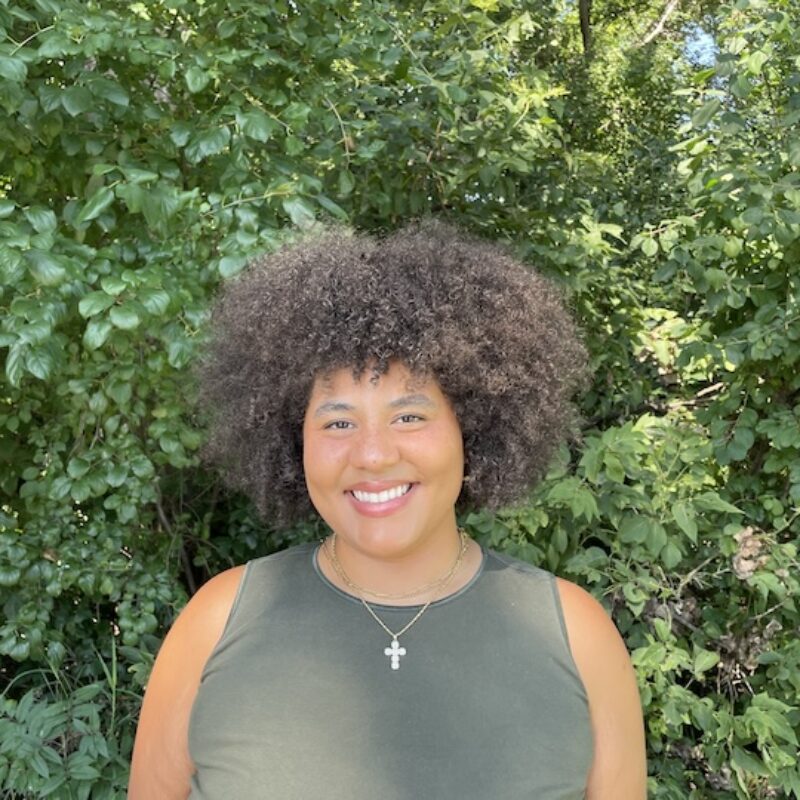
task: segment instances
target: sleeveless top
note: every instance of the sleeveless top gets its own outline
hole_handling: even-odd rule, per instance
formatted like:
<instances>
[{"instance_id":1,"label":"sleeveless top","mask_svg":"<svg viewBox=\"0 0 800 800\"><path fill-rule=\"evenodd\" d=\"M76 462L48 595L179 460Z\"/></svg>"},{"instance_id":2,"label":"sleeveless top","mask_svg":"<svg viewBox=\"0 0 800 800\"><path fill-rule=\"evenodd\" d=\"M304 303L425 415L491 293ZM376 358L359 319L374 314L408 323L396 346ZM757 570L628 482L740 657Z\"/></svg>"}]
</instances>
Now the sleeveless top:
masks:
<instances>
[{"instance_id":1,"label":"sleeveless top","mask_svg":"<svg viewBox=\"0 0 800 800\"><path fill-rule=\"evenodd\" d=\"M384 651L392 641L356 598L339 590L318 570L314 544L298 546L248 563L223 633L205 665L189 722L189 750L196 770L192 778L190 800L312 800L583 800L593 747L587 697L571 655L554 576L532 566L487 550L478 574L464 588L434 603L399 641L406 653L395 670ZM400 630L421 607L370 604L391 630Z\"/></svg>"}]
</instances>

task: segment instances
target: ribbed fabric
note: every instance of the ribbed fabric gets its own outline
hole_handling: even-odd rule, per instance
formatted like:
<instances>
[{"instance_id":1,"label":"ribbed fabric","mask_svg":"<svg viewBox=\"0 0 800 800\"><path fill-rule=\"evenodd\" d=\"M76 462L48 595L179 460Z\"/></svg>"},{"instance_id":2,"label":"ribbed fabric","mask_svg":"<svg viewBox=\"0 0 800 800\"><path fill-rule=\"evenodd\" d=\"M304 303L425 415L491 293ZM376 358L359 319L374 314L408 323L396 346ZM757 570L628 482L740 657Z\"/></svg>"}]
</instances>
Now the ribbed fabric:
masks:
<instances>
[{"instance_id":1,"label":"ribbed fabric","mask_svg":"<svg viewBox=\"0 0 800 800\"><path fill-rule=\"evenodd\" d=\"M322 575L315 562L315 545L304 545L248 563L224 633L205 666L190 722L190 752L196 768L190 800L501 800L582 800L593 754L587 698L569 650L554 577L547 572L490 551L484 553L482 569L465 588L433 604L399 642L407 651L395 672L384 652L391 640L355 598L340 591ZM420 607L372 606L392 631L401 629Z\"/></svg>"}]
</instances>

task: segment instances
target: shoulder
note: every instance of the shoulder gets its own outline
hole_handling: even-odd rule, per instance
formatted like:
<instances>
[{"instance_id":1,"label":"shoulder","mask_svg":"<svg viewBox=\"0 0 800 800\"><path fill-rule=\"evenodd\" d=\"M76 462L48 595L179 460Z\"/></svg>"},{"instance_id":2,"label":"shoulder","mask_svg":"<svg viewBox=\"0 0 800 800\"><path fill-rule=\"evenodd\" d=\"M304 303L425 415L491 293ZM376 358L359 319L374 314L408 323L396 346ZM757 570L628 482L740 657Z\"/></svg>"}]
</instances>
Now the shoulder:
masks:
<instances>
[{"instance_id":1,"label":"shoulder","mask_svg":"<svg viewBox=\"0 0 800 800\"><path fill-rule=\"evenodd\" d=\"M194 594L177 619L169 635L175 632L181 633L183 628L194 629L194 622L202 620L205 638L213 638L216 629L224 627L234 602L245 572L249 566L241 565L224 571L211 578Z\"/></svg>"},{"instance_id":2,"label":"shoulder","mask_svg":"<svg viewBox=\"0 0 800 800\"><path fill-rule=\"evenodd\" d=\"M485 551L490 568L506 570L511 574L516 574L529 579L546 582L551 582L555 579L551 573L544 569L536 566L528 562L501 552L488 548Z\"/></svg>"},{"instance_id":3,"label":"shoulder","mask_svg":"<svg viewBox=\"0 0 800 800\"><path fill-rule=\"evenodd\" d=\"M562 608L571 652L588 697L595 751L587 789L587 800L641 800L645 797L646 769L644 735L641 707L635 675L625 643L605 609L592 595L574 583L558 578L556 582Z\"/></svg>"},{"instance_id":4,"label":"shoulder","mask_svg":"<svg viewBox=\"0 0 800 800\"><path fill-rule=\"evenodd\" d=\"M289 570L299 566L306 568L309 559L319 547L319 542L315 541L298 544L270 554L256 558L250 561L246 565L248 572L278 572L284 570Z\"/></svg>"},{"instance_id":5,"label":"shoulder","mask_svg":"<svg viewBox=\"0 0 800 800\"><path fill-rule=\"evenodd\" d=\"M628 679L634 675L626 645L605 608L588 592L576 584L560 578L555 578L572 654L587 690L599 691L614 683L621 673Z\"/></svg>"},{"instance_id":6,"label":"shoulder","mask_svg":"<svg viewBox=\"0 0 800 800\"><path fill-rule=\"evenodd\" d=\"M135 800L157 797L168 799L186 797L193 768L188 749L188 722L205 663L222 635L247 567L239 566L220 573L201 587L179 615L162 644L146 689L135 740L128 797Z\"/></svg>"},{"instance_id":7,"label":"shoulder","mask_svg":"<svg viewBox=\"0 0 800 800\"><path fill-rule=\"evenodd\" d=\"M552 588L557 597L573 657L585 682L584 670L591 673L594 667L593 660L600 654L613 655L624 660L629 661L625 645L609 615L600 603L588 592L576 584L555 576L551 572L526 562L489 549L488 554L496 566L527 581L532 581Z\"/></svg>"},{"instance_id":8,"label":"shoulder","mask_svg":"<svg viewBox=\"0 0 800 800\"><path fill-rule=\"evenodd\" d=\"M555 578L557 588L570 638L570 643L573 651L583 649L609 648L616 649L620 646L627 653L621 638L609 615L600 603L586 590L574 583L561 578Z\"/></svg>"}]
</instances>

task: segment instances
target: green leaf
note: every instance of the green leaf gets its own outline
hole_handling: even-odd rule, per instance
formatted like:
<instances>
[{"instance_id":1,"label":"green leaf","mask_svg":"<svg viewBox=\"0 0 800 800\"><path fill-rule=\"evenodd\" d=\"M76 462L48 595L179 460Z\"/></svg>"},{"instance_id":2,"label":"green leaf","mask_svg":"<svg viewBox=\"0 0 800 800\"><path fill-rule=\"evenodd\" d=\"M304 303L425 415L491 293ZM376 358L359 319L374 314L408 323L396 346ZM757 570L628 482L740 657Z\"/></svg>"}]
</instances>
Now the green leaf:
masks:
<instances>
[{"instance_id":1,"label":"green leaf","mask_svg":"<svg viewBox=\"0 0 800 800\"><path fill-rule=\"evenodd\" d=\"M217 35L220 39L224 39L228 38L234 34L238 27L238 20L236 19L227 18L220 20L216 28Z\"/></svg>"},{"instance_id":2,"label":"green leaf","mask_svg":"<svg viewBox=\"0 0 800 800\"><path fill-rule=\"evenodd\" d=\"M52 232L57 228L57 219L55 214L52 210L40 207L35 207L24 210L25 217L35 230L40 233Z\"/></svg>"},{"instance_id":3,"label":"green leaf","mask_svg":"<svg viewBox=\"0 0 800 800\"><path fill-rule=\"evenodd\" d=\"M114 302L114 298L101 291L95 291L90 293L80 300L78 308L82 317L89 318L109 308Z\"/></svg>"},{"instance_id":4,"label":"green leaf","mask_svg":"<svg viewBox=\"0 0 800 800\"><path fill-rule=\"evenodd\" d=\"M582 517L588 521L599 516L598 507L593 493L581 484L579 480L573 477L567 477L554 484L547 494L548 501L558 505L566 506L570 509L574 517L578 518Z\"/></svg>"},{"instance_id":5,"label":"green leaf","mask_svg":"<svg viewBox=\"0 0 800 800\"><path fill-rule=\"evenodd\" d=\"M53 794L57 790L67 781L67 775L62 771L52 776L44 783L39 787L38 791L40 798L46 798ZM55 661L51 655L50 660L51 662Z\"/></svg>"},{"instance_id":6,"label":"green leaf","mask_svg":"<svg viewBox=\"0 0 800 800\"><path fill-rule=\"evenodd\" d=\"M114 326L123 330L131 330L137 328L141 321L141 318L137 307L130 303L125 303L113 307L109 313L109 319Z\"/></svg>"},{"instance_id":7,"label":"green leaf","mask_svg":"<svg viewBox=\"0 0 800 800\"><path fill-rule=\"evenodd\" d=\"M91 683L80 687L73 692L70 700L73 705L86 703L91 701L99 696L103 692L104 688L100 683Z\"/></svg>"},{"instance_id":8,"label":"green leaf","mask_svg":"<svg viewBox=\"0 0 800 800\"><path fill-rule=\"evenodd\" d=\"M246 256L226 256L220 259L218 266L219 273L223 278L228 279L239 273L245 266L247 262Z\"/></svg>"},{"instance_id":9,"label":"green leaf","mask_svg":"<svg viewBox=\"0 0 800 800\"><path fill-rule=\"evenodd\" d=\"M90 497L91 493L91 486L88 480L80 479L73 482L70 488L70 495L76 503L82 503Z\"/></svg>"},{"instance_id":10,"label":"green leaf","mask_svg":"<svg viewBox=\"0 0 800 800\"><path fill-rule=\"evenodd\" d=\"M196 163L211 155L217 154L223 151L227 146L230 141L231 135L228 126L221 126L201 133L197 136L192 138L185 150L186 157L191 163Z\"/></svg>"},{"instance_id":11,"label":"green leaf","mask_svg":"<svg viewBox=\"0 0 800 800\"><path fill-rule=\"evenodd\" d=\"M155 472L153 464L146 456L140 455L133 459L130 464L131 468L136 476L141 479L147 479L152 477Z\"/></svg>"},{"instance_id":12,"label":"green leaf","mask_svg":"<svg viewBox=\"0 0 800 800\"><path fill-rule=\"evenodd\" d=\"M109 187L103 186L94 193L89 199L76 217L75 224L80 225L96 218L114 201L114 191Z\"/></svg>"},{"instance_id":13,"label":"green leaf","mask_svg":"<svg viewBox=\"0 0 800 800\"><path fill-rule=\"evenodd\" d=\"M46 28L38 38L41 43L37 51L37 55L43 58L49 59L61 57L65 55L71 55L78 51L79 46L68 37L64 32L57 30L47 31Z\"/></svg>"},{"instance_id":14,"label":"green leaf","mask_svg":"<svg viewBox=\"0 0 800 800\"><path fill-rule=\"evenodd\" d=\"M37 282L45 286L55 286L61 283L66 277L66 271L59 258L46 251L37 249L32 249L25 252L25 256L31 273Z\"/></svg>"},{"instance_id":15,"label":"green leaf","mask_svg":"<svg viewBox=\"0 0 800 800\"><path fill-rule=\"evenodd\" d=\"M16 56L0 55L0 77L16 83L22 83L27 78L27 67L24 61Z\"/></svg>"},{"instance_id":16,"label":"green leaf","mask_svg":"<svg viewBox=\"0 0 800 800\"><path fill-rule=\"evenodd\" d=\"M107 78L96 78L89 84L90 88L94 95L108 101L113 104L124 108L128 106L130 101L128 94L121 85Z\"/></svg>"},{"instance_id":17,"label":"green leaf","mask_svg":"<svg viewBox=\"0 0 800 800\"><path fill-rule=\"evenodd\" d=\"M338 191L341 196L347 196L352 192L355 186L355 181L351 172L346 169L344 169L339 172L338 181Z\"/></svg>"},{"instance_id":18,"label":"green leaf","mask_svg":"<svg viewBox=\"0 0 800 800\"><path fill-rule=\"evenodd\" d=\"M652 236L646 236L641 242L640 247L643 253L648 257L652 257L656 255L658 251L658 244Z\"/></svg>"},{"instance_id":19,"label":"green leaf","mask_svg":"<svg viewBox=\"0 0 800 800\"><path fill-rule=\"evenodd\" d=\"M7 587L13 586L17 584L21 576L21 570L15 567L0 565L0 586Z\"/></svg>"},{"instance_id":20,"label":"green leaf","mask_svg":"<svg viewBox=\"0 0 800 800\"><path fill-rule=\"evenodd\" d=\"M693 498L694 504L699 509L710 511L715 511L740 515L744 513L734 505L724 500L715 492L707 492L697 495Z\"/></svg>"},{"instance_id":21,"label":"green leaf","mask_svg":"<svg viewBox=\"0 0 800 800\"><path fill-rule=\"evenodd\" d=\"M89 321L84 332L83 339L84 346L89 350L96 350L104 344L113 328L111 322L104 318L102 319L93 319Z\"/></svg>"},{"instance_id":22,"label":"green leaf","mask_svg":"<svg viewBox=\"0 0 800 800\"><path fill-rule=\"evenodd\" d=\"M170 297L168 293L162 289L146 289L139 294L137 298L148 312L154 315L160 315L164 314L169 306L170 301Z\"/></svg>"},{"instance_id":23,"label":"green leaf","mask_svg":"<svg viewBox=\"0 0 800 800\"><path fill-rule=\"evenodd\" d=\"M168 454L183 453L183 448L179 440L170 435L164 435L159 438L159 445L162 450Z\"/></svg>"},{"instance_id":24,"label":"green leaf","mask_svg":"<svg viewBox=\"0 0 800 800\"><path fill-rule=\"evenodd\" d=\"M70 778L74 781L84 781L88 782L97 780L101 775L95 767L89 764L81 764L78 766L70 766L69 769Z\"/></svg>"},{"instance_id":25,"label":"green leaf","mask_svg":"<svg viewBox=\"0 0 800 800\"><path fill-rule=\"evenodd\" d=\"M106 387L106 394L120 406L126 406L130 400L132 395L132 388L129 382L121 380L114 380Z\"/></svg>"},{"instance_id":26,"label":"green leaf","mask_svg":"<svg viewBox=\"0 0 800 800\"><path fill-rule=\"evenodd\" d=\"M674 520L691 541L696 544L698 530L694 510L686 501L679 501L672 504L672 513Z\"/></svg>"},{"instance_id":27,"label":"green leaf","mask_svg":"<svg viewBox=\"0 0 800 800\"><path fill-rule=\"evenodd\" d=\"M134 184L147 183L151 183L159 178L159 174L151 170L142 169L128 166L123 166L121 169L129 183Z\"/></svg>"},{"instance_id":28,"label":"green leaf","mask_svg":"<svg viewBox=\"0 0 800 800\"><path fill-rule=\"evenodd\" d=\"M762 70L764 65L769 59L769 55L763 51L758 50L748 55L742 62L751 74L759 74Z\"/></svg>"},{"instance_id":29,"label":"green leaf","mask_svg":"<svg viewBox=\"0 0 800 800\"><path fill-rule=\"evenodd\" d=\"M10 347L6 360L5 369L6 376L10 385L17 388L25 371L25 360L28 348L24 343L18 343Z\"/></svg>"},{"instance_id":30,"label":"green leaf","mask_svg":"<svg viewBox=\"0 0 800 800\"><path fill-rule=\"evenodd\" d=\"M718 653L703 649L699 649L694 658L693 669L694 674L698 676L712 668L720 661L720 657Z\"/></svg>"},{"instance_id":31,"label":"green leaf","mask_svg":"<svg viewBox=\"0 0 800 800\"><path fill-rule=\"evenodd\" d=\"M52 354L47 350L40 348L30 349L26 357L26 367L30 373L41 380L46 380L50 375L54 365L54 360Z\"/></svg>"},{"instance_id":32,"label":"green leaf","mask_svg":"<svg viewBox=\"0 0 800 800\"><path fill-rule=\"evenodd\" d=\"M129 212L134 213L138 213L142 211L143 204L147 193L143 187L136 184L128 183L126 184L119 184L116 188L116 194L125 204Z\"/></svg>"},{"instance_id":33,"label":"green leaf","mask_svg":"<svg viewBox=\"0 0 800 800\"><path fill-rule=\"evenodd\" d=\"M753 775L767 776L771 774L768 769L760 759L759 759L735 745L732 749L731 764L736 771L739 771Z\"/></svg>"},{"instance_id":34,"label":"green leaf","mask_svg":"<svg viewBox=\"0 0 800 800\"><path fill-rule=\"evenodd\" d=\"M727 448L727 452L730 458L735 461L743 460L754 443L755 439L754 433L752 429L741 425L737 425L734 431L733 437Z\"/></svg>"},{"instance_id":35,"label":"green leaf","mask_svg":"<svg viewBox=\"0 0 800 800\"><path fill-rule=\"evenodd\" d=\"M315 215L313 207L302 197L291 197L283 200L282 206L291 219L293 224L302 229L306 229L315 223Z\"/></svg>"},{"instance_id":36,"label":"green leaf","mask_svg":"<svg viewBox=\"0 0 800 800\"><path fill-rule=\"evenodd\" d=\"M19 662L25 661L28 657L30 653L30 642L25 640L18 640L11 648L8 652L9 657Z\"/></svg>"},{"instance_id":37,"label":"green leaf","mask_svg":"<svg viewBox=\"0 0 800 800\"><path fill-rule=\"evenodd\" d=\"M627 543L643 543L646 539L650 529L650 520L642 515L627 514L621 521L619 528L619 536L621 541Z\"/></svg>"},{"instance_id":38,"label":"green leaf","mask_svg":"<svg viewBox=\"0 0 800 800\"><path fill-rule=\"evenodd\" d=\"M683 557L682 553L675 543L669 541L663 548L660 554L660 560L668 570L674 569L679 564Z\"/></svg>"},{"instance_id":39,"label":"green leaf","mask_svg":"<svg viewBox=\"0 0 800 800\"><path fill-rule=\"evenodd\" d=\"M106 475L106 480L109 485L115 488L122 486L128 478L129 472L128 466L124 464L119 464L111 467Z\"/></svg>"},{"instance_id":40,"label":"green leaf","mask_svg":"<svg viewBox=\"0 0 800 800\"><path fill-rule=\"evenodd\" d=\"M129 284L117 276L112 275L110 276L104 276L100 282L103 291L108 294L116 297L129 288Z\"/></svg>"},{"instance_id":41,"label":"green leaf","mask_svg":"<svg viewBox=\"0 0 800 800\"><path fill-rule=\"evenodd\" d=\"M41 777L45 779L49 778L50 774L48 765L47 764L42 757L41 753L37 751L32 754L28 761L28 762L37 774Z\"/></svg>"},{"instance_id":42,"label":"green leaf","mask_svg":"<svg viewBox=\"0 0 800 800\"><path fill-rule=\"evenodd\" d=\"M180 338L170 342L168 349L168 363L173 367L177 369L181 369L189 363L194 352L194 348L192 347L191 343L184 339Z\"/></svg>"},{"instance_id":43,"label":"green leaf","mask_svg":"<svg viewBox=\"0 0 800 800\"><path fill-rule=\"evenodd\" d=\"M655 520L648 520L648 531L645 543L646 548L654 557L663 556L662 548L667 547L667 534L662 524Z\"/></svg>"},{"instance_id":44,"label":"green leaf","mask_svg":"<svg viewBox=\"0 0 800 800\"><path fill-rule=\"evenodd\" d=\"M717 99L712 99L707 102L692 114L692 123L695 128L704 128L718 112L721 107L721 102Z\"/></svg>"},{"instance_id":45,"label":"green leaf","mask_svg":"<svg viewBox=\"0 0 800 800\"><path fill-rule=\"evenodd\" d=\"M470 97L469 93L465 91L462 87L455 84L448 83L446 86L446 92L448 97L455 103L459 105L466 103Z\"/></svg>"},{"instance_id":46,"label":"green leaf","mask_svg":"<svg viewBox=\"0 0 800 800\"><path fill-rule=\"evenodd\" d=\"M759 206L749 206L742 214L742 220L749 225L759 225L764 218L764 209Z\"/></svg>"},{"instance_id":47,"label":"green leaf","mask_svg":"<svg viewBox=\"0 0 800 800\"><path fill-rule=\"evenodd\" d=\"M170 138L176 146L181 147L185 146L189 140L193 131L193 127L186 123L178 122L171 128L170 134Z\"/></svg>"},{"instance_id":48,"label":"green leaf","mask_svg":"<svg viewBox=\"0 0 800 800\"><path fill-rule=\"evenodd\" d=\"M625 477L625 470L618 456L613 453L608 452L604 454L603 461L606 475L610 480L616 483L624 483Z\"/></svg>"},{"instance_id":49,"label":"green leaf","mask_svg":"<svg viewBox=\"0 0 800 800\"><path fill-rule=\"evenodd\" d=\"M192 66L186 71L185 76L186 85L191 93L198 93L207 86L211 79L211 75L209 73L197 66Z\"/></svg>"},{"instance_id":50,"label":"green leaf","mask_svg":"<svg viewBox=\"0 0 800 800\"><path fill-rule=\"evenodd\" d=\"M727 237L723 246L723 251L729 258L736 258L742 250L743 241L738 237L733 236L728 238Z\"/></svg>"},{"instance_id":51,"label":"green leaf","mask_svg":"<svg viewBox=\"0 0 800 800\"><path fill-rule=\"evenodd\" d=\"M271 138L272 134L278 126L278 123L262 111L254 110L243 113L237 113L236 118L237 124L242 132L247 136L257 141L266 142Z\"/></svg>"},{"instance_id":52,"label":"green leaf","mask_svg":"<svg viewBox=\"0 0 800 800\"><path fill-rule=\"evenodd\" d=\"M61 95L61 102L63 107L69 115L74 117L90 109L93 104L93 98L89 90L82 86L72 86L65 90Z\"/></svg>"},{"instance_id":53,"label":"green leaf","mask_svg":"<svg viewBox=\"0 0 800 800\"><path fill-rule=\"evenodd\" d=\"M76 456L70 460L67 466L67 473L71 478L76 479L82 478L89 471L91 464L85 459L79 456Z\"/></svg>"},{"instance_id":54,"label":"green leaf","mask_svg":"<svg viewBox=\"0 0 800 800\"><path fill-rule=\"evenodd\" d=\"M334 216L343 221L348 221L349 217L348 213L336 203L326 196L319 194L316 198L320 205L326 210Z\"/></svg>"}]
</instances>

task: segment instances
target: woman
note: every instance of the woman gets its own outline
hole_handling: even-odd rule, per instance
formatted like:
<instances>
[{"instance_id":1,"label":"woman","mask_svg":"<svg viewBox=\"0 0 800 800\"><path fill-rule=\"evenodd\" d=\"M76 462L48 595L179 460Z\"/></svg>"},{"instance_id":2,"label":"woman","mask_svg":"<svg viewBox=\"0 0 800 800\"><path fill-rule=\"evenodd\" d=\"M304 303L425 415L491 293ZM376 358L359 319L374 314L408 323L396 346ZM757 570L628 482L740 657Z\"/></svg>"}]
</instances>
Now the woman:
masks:
<instances>
[{"instance_id":1,"label":"woman","mask_svg":"<svg viewBox=\"0 0 800 800\"><path fill-rule=\"evenodd\" d=\"M642 800L646 793L642 721L635 680L625 646L601 606L581 588L521 562L483 550L456 526L457 509L500 506L522 499L545 467L570 418L569 398L583 375L583 351L554 288L499 249L441 225L428 223L379 239L330 232L260 261L222 295L214 315L215 340L203 373L203 400L215 415L208 451L233 487L249 493L264 518L286 524L316 511L332 531L324 543L297 547L224 572L204 585L184 609L163 644L147 688L134 751L129 797L135 800L278 798L520 800Z\"/></svg>"}]
</instances>

